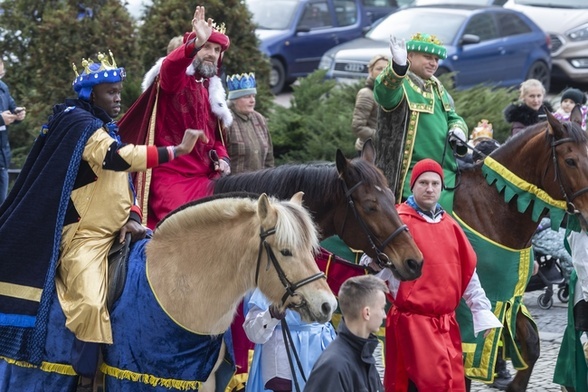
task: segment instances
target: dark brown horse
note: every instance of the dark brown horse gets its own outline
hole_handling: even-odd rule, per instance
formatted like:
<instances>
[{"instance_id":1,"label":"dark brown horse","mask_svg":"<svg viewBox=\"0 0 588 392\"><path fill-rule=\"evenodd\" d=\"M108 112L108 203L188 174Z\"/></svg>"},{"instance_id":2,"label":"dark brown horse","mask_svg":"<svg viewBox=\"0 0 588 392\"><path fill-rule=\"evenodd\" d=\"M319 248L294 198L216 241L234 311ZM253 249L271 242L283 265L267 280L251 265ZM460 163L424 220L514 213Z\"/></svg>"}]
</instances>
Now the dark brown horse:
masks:
<instances>
[{"instance_id":1,"label":"dark brown horse","mask_svg":"<svg viewBox=\"0 0 588 392\"><path fill-rule=\"evenodd\" d=\"M546 121L530 127L512 138L491 154L484 164L476 164L473 168L462 171L460 186L455 190L454 213L472 229L502 246L517 250L529 248L540 218L548 213L549 209L536 206L551 206L551 216L563 214L562 209L578 219L583 226L588 218L588 146L586 134L579 125L580 113L578 109L573 109L572 122L560 123L548 112ZM519 344L522 358L529 367L518 371L514 379L507 387L507 391L517 392L526 390L534 365L540 354L540 347L538 333L533 322L520 311L516 315L516 327L510 331L514 331L515 341ZM487 169L493 161L498 168L504 168L503 173L512 173L510 180L527 191L523 194L517 194L511 190L488 183L483 170L485 164ZM483 263L501 263L498 259L484 261L479 256L478 271L482 284L487 290L497 290L487 285L490 280L494 284L501 279L491 279L483 274ZM530 194L536 194L545 204L535 199L529 203L525 199ZM504 332L509 339L509 330L505 324ZM526 281L518 282L524 288ZM507 269L507 265L501 265L501 269ZM530 273L524 279L528 280Z\"/></svg>"},{"instance_id":2,"label":"dark brown horse","mask_svg":"<svg viewBox=\"0 0 588 392\"><path fill-rule=\"evenodd\" d=\"M218 180L214 190L214 194L235 191L242 191L268 194L281 199L290 197L298 191L304 192L304 204L309 210L320 229L321 239L337 234L350 248L362 250L384 267L389 267L400 280L413 280L421 275L422 255L395 209L395 199L382 172L374 165L375 153L371 140L365 144L361 157L348 161L338 149L336 157L336 167L332 164L306 164L284 165L274 168L224 177Z\"/></svg>"}]
</instances>

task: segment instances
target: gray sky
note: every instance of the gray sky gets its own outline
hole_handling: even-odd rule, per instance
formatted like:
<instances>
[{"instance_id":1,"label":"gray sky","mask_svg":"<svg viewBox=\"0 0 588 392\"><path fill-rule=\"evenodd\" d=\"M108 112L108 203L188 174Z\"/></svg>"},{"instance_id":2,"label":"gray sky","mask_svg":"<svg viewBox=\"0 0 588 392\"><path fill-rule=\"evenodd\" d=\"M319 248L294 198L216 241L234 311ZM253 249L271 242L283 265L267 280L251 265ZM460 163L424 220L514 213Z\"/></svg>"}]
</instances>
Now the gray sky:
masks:
<instances>
[{"instance_id":1,"label":"gray sky","mask_svg":"<svg viewBox=\"0 0 588 392\"><path fill-rule=\"evenodd\" d=\"M136 19L137 19L141 16L143 11L145 7L143 7L151 4L151 0L127 0L128 5L127 6L128 9L131 15Z\"/></svg>"}]
</instances>

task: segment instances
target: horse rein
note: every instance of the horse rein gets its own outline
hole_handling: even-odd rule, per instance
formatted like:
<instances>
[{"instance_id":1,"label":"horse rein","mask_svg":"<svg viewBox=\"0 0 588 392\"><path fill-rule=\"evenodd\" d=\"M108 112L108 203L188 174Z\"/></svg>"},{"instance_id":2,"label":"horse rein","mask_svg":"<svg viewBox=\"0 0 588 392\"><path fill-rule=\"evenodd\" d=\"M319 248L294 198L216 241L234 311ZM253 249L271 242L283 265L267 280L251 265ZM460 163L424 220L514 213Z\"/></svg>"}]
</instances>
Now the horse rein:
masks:
<instances>
[{"instance_id":1,"label":"horse rein","mask_svg":"<svg viewBox=\"0 0 588 392\"><path fill-rule=\"evenodd\" d=\"M565 138L557 140L553 140L553 136L551 136L551 143L552 159L554 164L555 172L555 178L565 199L567 208L566 212L571 215L579 214L579 212L573 203L573 200L577 197L587 192L588 192L588 187L585 187L575 192L569 197L564 187L560 169L558 162L557 157L556 147L562 144L570 142L574 143L574 140L570 138Z\"/></svg>"},{"instance_id":2,"label":"horse rein","mask_svg":"<svg viewBox=\"0 0 588 392\"><path fill-rule=\"evenodd\" d=\"M257 287L258 282L261 262L261 258L264 248L268 257L266 269L267 272L270 266L270 262L272 263L280 280L286 291L281 300L283 305L289 297L297 295L296 290L303 286L319 279L326 279L326 275L322 272L312 275L295 283L291 283L284 272L275 256L274 252L269 244L266 240L267 237L276 233L275 227L266 231L260 227L260 243L257 260L255 283ZM300 372L306 383L306 378L301 362L294 346L292 337L285 318L281 322L284 341L291 370L293 381L297 392L299 392L300 388L295 373L294 365L291 356L294 356ZM302 303L294 307L299 307L303 305Z\"/></svg>"},{"instance_id":3,"label":"horse rein","mask_svg":"<svg viewBox=\"0 0 588 392\"><path fill-rule=\"evenodd\" d=\"M303 286L319 279L326 279L325 273L321 272L317 273L295 283L291 283L284 272L275 256L274 252L269 244L266 240L267 237L276 233L275 227L266 231L262 228L260 228L260 243L257 260L255 283L257 287L261 262L261 258L264 247L268 257L266 269L268 272L271 263L275 268L279 278L286 291L281 300L283 305L289 297L297 295L296 290ZM302 304L295 306L298 307L302 306Z\"/></svg>"},{"instance_id":4,"label":"horse rein","mask_svg":"<svg viewBox=\"0 0 588 392\"><path fill-rule=\"evenodd\" d=\"M395 230L382 242L379 241L361 217L358 212L352 197L355 190L362 185L363 181L360 181L349 189L343 178L341 178L341 181L347 202L347 208L343 223L341 227L341 232L343 232L347 218L347 211L351 208L357 221L358 221L362 230L366 236L369 242L371 247L377 255L375 260L380 268L392 268L393 264L387 255L383 252L386 246L395 238L403 232L408 232L408 227L404 223ZM374 238L379 243L378 247L374 242Z\"/></svg>"}]
</instances>

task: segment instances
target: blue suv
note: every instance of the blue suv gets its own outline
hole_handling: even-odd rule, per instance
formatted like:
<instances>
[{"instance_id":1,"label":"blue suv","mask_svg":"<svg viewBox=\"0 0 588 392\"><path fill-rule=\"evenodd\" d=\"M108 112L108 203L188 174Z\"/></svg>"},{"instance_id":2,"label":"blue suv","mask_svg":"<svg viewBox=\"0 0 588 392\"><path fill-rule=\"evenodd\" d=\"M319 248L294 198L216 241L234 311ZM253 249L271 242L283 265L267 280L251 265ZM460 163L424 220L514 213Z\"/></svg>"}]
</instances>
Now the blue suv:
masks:
<instances>
[{"instance_id":1,"label":"blue suv","mask_svg":"<svg viewBox=\"0 0 588 392\"><path fill-rule=\"evenodd\" d=\"M362 36L372 23L371 18L367 16L361 0L246 0L247 5L257 26L256 33L260 41L260 50L271 60L270 88L274 94L281 92L285 86L293 82L299 77L305 76L317 69L322 55L329 49L337 45Z\"/></svg>"}]
</instances>

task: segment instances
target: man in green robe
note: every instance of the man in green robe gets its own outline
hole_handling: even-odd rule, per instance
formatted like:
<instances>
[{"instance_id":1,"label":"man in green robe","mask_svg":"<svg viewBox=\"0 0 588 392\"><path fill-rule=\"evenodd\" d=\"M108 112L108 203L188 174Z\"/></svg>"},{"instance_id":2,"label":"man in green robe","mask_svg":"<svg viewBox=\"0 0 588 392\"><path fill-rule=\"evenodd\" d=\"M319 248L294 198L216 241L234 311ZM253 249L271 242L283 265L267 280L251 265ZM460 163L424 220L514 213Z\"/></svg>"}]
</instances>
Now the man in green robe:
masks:
<instances>
[{"instance_id":1,"label":"man in green robe","mask_svg":"<svg viewBox=\"0 0 588 392\"><path fill-rule=\"evenodd\" d=\"M453 201L453 188L456 183L457 162L453 150L454 146L460 155L465 155L467 148L461 141L466 141L467 126L464 120L455 112L452 99L434 74L437 70L439 61L446 58L446 49L435 36L417 33L406 43L404 39L390 38L390 47L392 58L385 69L376 79L374 87L374 98L384 111L402 113L396 117L404 120L385 125L387 129L378 129L378 143L388 143L387 140L396 140L397 146L378 146L389 152L391 161L395 157L401 157L397 167L384 169L398 200L404 200L410 196L409 181L413 167L419 161L425 158L431 158L443 167L445 182L445 188L441 196L440 203L446 211L452 211Z\"/></svg>"}]
</instances>

